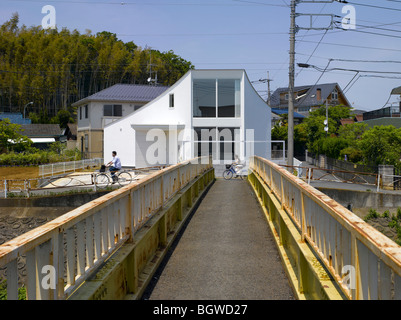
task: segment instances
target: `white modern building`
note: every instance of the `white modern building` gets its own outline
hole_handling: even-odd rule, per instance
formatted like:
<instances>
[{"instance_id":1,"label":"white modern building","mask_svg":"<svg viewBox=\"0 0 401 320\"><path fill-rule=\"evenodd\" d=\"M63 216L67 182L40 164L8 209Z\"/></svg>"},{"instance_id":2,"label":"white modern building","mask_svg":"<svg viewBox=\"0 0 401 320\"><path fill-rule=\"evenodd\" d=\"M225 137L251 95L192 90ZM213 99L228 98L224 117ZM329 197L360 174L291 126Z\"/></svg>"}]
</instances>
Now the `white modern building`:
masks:
<instances>
[{"instance_id":1,"label":"white modern building","mask_svg":"<svg viewBox=\"0 0 401 320\"><path fill-rule=\"evenodd\" d=\"M152 101L127 116L105 126L104 131L104 158L106 162L111 156L111 151L116 150L121 159L122 165L126 167L145 167L176 163L184 160L188 160L201 155L212 155L214 164L231 163L236 156L243 161L254 154L267 158L271 156L271 109L255 90L251 84L244 70L190 70L182 78Z\"/></svg>"}]
</instances>

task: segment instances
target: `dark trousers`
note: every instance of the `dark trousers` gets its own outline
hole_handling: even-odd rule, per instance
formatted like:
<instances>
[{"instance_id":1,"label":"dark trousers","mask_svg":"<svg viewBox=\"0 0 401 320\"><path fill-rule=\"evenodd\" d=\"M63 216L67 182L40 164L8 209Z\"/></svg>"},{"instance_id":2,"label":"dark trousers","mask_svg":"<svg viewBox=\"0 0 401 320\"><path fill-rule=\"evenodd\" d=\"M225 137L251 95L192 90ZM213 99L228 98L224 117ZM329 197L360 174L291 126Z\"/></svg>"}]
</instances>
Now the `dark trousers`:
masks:
<instances>
[{"instance_id":1,"label":"dark trousers","mask_svg":"<svg viewBox=\"0 0 401 320\"><path fill-rule=\"evenodd\" d=\"M113 166L112 165L109 169L112 179L114 180L116 179L115 174L116 172L120 170L121 169L116 168Z\"/></svg>"}]
</instances>

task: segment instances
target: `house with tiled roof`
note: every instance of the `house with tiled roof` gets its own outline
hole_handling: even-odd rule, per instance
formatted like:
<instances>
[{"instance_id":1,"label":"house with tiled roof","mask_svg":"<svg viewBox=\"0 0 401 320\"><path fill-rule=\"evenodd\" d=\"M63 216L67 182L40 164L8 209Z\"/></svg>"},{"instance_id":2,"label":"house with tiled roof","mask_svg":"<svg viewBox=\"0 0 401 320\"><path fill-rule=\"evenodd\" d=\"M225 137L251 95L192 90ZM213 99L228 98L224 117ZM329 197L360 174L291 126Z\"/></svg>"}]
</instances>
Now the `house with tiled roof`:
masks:
<instances>
[{"instance_id":1,"label":"house with tiled roof","mask_svg":"<svg viewBox=\"0 0 401 320\"><path fill-rule=\"evenodd\" d=\"M82 153L84 158L94 158L103 157L103 134L105 126L137 110L157 97L167 90L168 86L148 85L122 84L117 84L112 86L80 100L71 105L77 109L77 147Z\"/></svg>"},{"instance_id":2,"label":"house with tiled roof","mask_svg":"<svg viewBox=\"0 0 401 320\"><path fill-rule=\"evenodd\" d=\"M28 137L32 142L34 147L41 149L46 148L52 143L59 141L63 135L59 124L25 124L21 126L21 134Z\"/></svg>"},{"instance_id":3,"label":"house with tiled roof","mask_svg":"<svg viewBox=\"0 0 401 320\"><path fill-rule=\"evenodd\" d=\"M348 107L352 107L339 85L336 83L328 83L326 84L307 85L294 87L294 111L306 116L308 116L310 111L316 110L323 105L325 105L327 100L328 105L343 105ZM288 109L289 87L283 87L275 90L271 97L271 107L277 109Z\"/></svg>"}]
</instances>

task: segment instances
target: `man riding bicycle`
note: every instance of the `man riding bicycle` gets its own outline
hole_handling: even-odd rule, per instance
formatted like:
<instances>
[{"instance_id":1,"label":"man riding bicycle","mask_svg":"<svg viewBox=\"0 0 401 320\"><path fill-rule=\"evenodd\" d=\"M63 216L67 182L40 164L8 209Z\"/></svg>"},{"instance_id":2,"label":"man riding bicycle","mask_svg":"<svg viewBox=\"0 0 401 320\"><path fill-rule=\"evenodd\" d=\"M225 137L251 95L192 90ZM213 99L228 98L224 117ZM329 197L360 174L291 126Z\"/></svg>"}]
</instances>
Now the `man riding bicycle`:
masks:
<instances>
[{"instance_id":1,"label":"man riding bicycle","mask_svg":"<svg viewBox=\"0 0 401 320\"><path fill-rule=\"evenodd\" d=\"M106 167L110 167L109 169L113 182L112 181L113 185L117 180L117 178L115 175L116 172L122 169L120 158L117 156L117 152L116 151L112 151L112 159L110 162L106 164Z\"/></svg>"}]
</instances>

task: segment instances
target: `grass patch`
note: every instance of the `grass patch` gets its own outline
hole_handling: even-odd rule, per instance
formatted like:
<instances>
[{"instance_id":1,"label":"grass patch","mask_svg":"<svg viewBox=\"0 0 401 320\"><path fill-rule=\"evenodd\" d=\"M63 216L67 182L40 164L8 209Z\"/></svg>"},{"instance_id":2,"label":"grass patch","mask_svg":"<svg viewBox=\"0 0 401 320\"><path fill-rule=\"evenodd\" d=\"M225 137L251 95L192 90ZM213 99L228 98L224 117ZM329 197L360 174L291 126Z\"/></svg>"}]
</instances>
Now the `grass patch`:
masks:
<instances>
[{"instance_id":1,"label":"grass patch","mask_svg":"<svg viewBox=\"0 0 401 320\"><path fill-rule=\"evenodd\" d=\"M370 209L369 214L364 217L364 221L368 223L384 234L395 242L399 245L401 245L401 208L398 208L396 214L391 214L388 209L381 214L374 209Z\"/></svg>"},{"instance_id":2,"label":"grass patch","mask_svg":"<svg viewBox=\"0 0 401 320\"><path fill-rule=\"evenodd\" d=\"M7 300L7 281L0 278L0 300ZM23 287L18 288L18 300L26 300L26 289L23 285Z\"/></svg>"}]
</instances>

